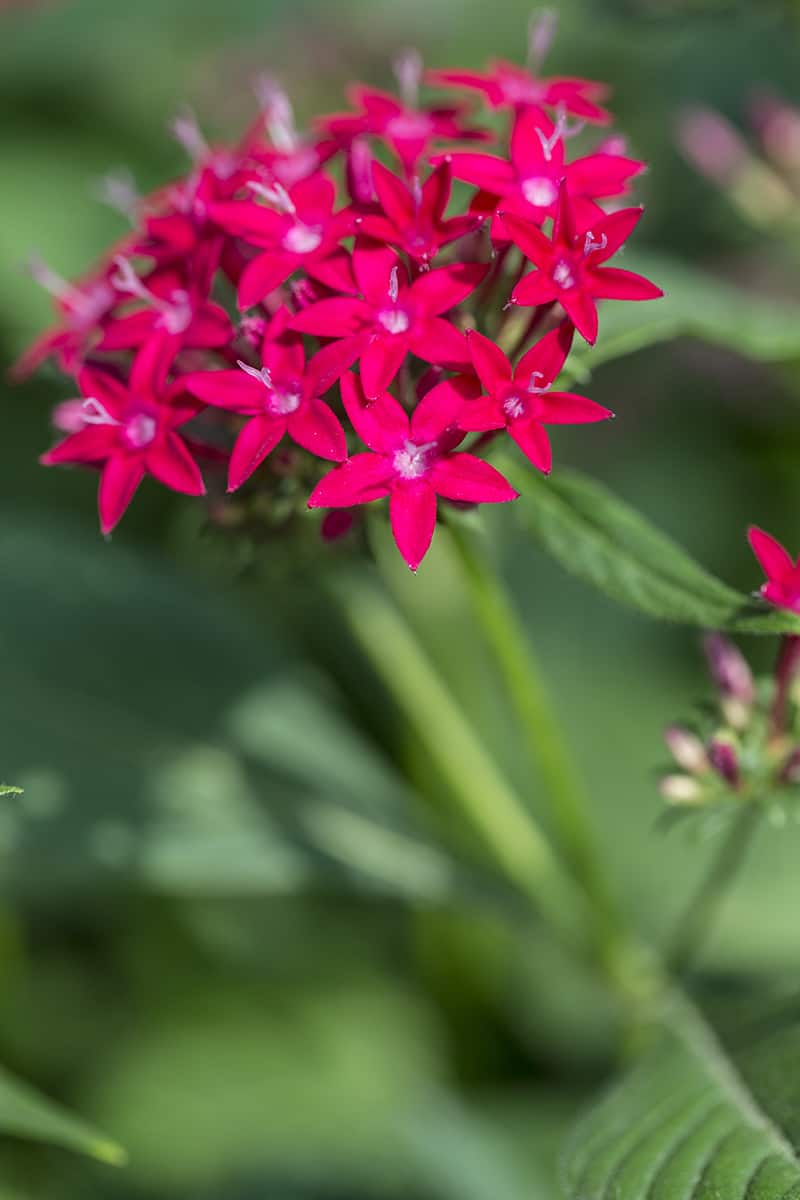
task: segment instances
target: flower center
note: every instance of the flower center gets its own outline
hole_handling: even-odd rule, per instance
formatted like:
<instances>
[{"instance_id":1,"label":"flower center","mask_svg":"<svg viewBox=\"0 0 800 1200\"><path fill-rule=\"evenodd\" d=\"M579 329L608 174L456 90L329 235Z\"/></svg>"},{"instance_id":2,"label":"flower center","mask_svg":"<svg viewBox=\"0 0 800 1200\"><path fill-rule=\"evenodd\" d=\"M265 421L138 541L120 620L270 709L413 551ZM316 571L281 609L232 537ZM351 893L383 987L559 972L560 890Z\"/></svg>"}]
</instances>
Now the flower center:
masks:
<instances>
[{"instance_id":1,"label":"flower center","mask_svg":"<svg viewBox=\"0 0 800 1200\"><path fill-rule=\"evenodd\" d=\"M277 416L288 415L294 412L299 408L302 401L302 392L297 384L289 384L284 387L274 389L269 392L266 407L271 414Z\"/></svg>"},{"instance_id":2,"label":"flower center","mask_svg":"<svg viewBox=\"0 0 800 1200\"><path fill-rule=\"evenodd\" d=\"M131 449L138 450L145 448L154 440L157 432L157 420L152 414L140 411L133 414L125 420L122 433L125 441Z\"/></svg>"},{"instance_id":3,"label":"flower center","mask_svg":"<svg viewBox=\"0 0 800 1200\"><path fill-rule=\"evenodd\" d=\"M526 413L526 399L517 393L512 393L502 402L502 408L505 415L512 420L516 420L520 418Z\"/></svg>"},{"instance_id":4,"label":"flower center","mask_svg":"<svg viewBox=\"0 0 800 1200\"><path fill-rule=\"evenodd\" d=\"M512 104L525 103L537 103L541 97L542 91L541 86L533 80L511 76L505 76L500 84L505 101Z\"/></svg>"},{"instance_id":5,"label":"flower center","mask_svg":"<svg viewBox=\"0 0 800 1200\"><path fill-rule=\"evenodd\" d=\"M170 304L165 305L156 321L156 326L165 329L168 334L176 335L185 332L192 320L192 308L188 293L182 289L171 292Z\"/></svg>"},{"instance_id":6,"label":"flower center","mask_svg":"<svg viewBox=\"0 0 800 1200\"><path fill-rule=\"evenodd\" d=\"M393 468L400 477L407 480L417 479L426 473L430 464L430 451L435 448L436 442L416 444L408 440L394 454L392 461Z\"/></svg>"},{"instance_id":7,"label":"flower center","mask_svg":"<svg viewBox=\"0 0 800 1200\"><path fill-rule=\"evenodd\" d=\"M319 247L323 240L321 230L317 227L308 226L298 221L290 227L283 239L283 247L292 253L301 254L310 254Z\"/></svg>"},{"instance_id":8,"label":"flower center","mask_svg":"<svg viewBox=\"0 0 800 1200\"><path fill-rule=\"evenodd\" d=\"M386 125L386 134L391 138L402 140L428 137L432 131L432 121L425 113L406 112L393 117Z\"/></svg>"},{"instance_id":9,"label":"flower center","mask_svg":"<svg viewBox=\"0 0 800 1200\"><path fill-rule=\"evenodd\" d=\"M390 334L395 335L406 333L410 326L410 318L408 313L404 310L399 308L381 310L378 315L378 321L384 330Z\"/></svg>"},{"instance_id":10,"label":"flower center","mask_svg":"<svg viewBox=\"0 0 800 1200\"><path fill-rule=\"evenodd\" d=\"M560 289L567 290L576 286L577 280L573 265L568 259L561 259L556 264L552 271L552 279Z\"/></svg>"},{"instance_id":11,"label":"flower center","mask_svg":"<svg viewBox=\"0 0 800 1200\"><path fill-rule=\"evenodd\" d=\"M555 203L558 196L558 189L551 179L543 177L534 177L524 180L521 185L523 196L528 203L536 207L548 207Z\"/></svg>"}]
</instances>

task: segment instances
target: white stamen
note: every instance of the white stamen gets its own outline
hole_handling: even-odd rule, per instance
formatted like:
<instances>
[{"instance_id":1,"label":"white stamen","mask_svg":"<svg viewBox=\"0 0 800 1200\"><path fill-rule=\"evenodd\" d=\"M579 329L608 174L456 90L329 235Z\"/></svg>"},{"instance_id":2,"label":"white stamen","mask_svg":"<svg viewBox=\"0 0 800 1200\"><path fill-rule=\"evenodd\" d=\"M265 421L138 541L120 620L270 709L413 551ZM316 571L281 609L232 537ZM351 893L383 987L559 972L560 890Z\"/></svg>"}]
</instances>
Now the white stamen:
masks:
<instances>
[{"instance_id":1,"label":"white stamen","mask_svg":"<svg viewBox=\"0 0 800 1200\"><path fill-rule=\"evenodd\" d=\"M419 87L422 75L423 67L422 57L418 50L410 48L403 51L395 57L393 64L393 70L399 86L401 97L405 105L410 108L416 107L419 93Z\"/></svg>"},{"instance_id":2,"label":"white stamen","mask_svg":"<svg viewBox=\"0 0 800 1200\"><path fill-rule=\"evenodd\" d=\"M534 371L531 375L528 390L534 394L543 394L551 390L552 386L552 382L543 386L537 384L536 380L543 380L545 377L543 373L539 371Z\"/></svg>"},{"instance_id":3,"label":"white stamen","mask_svg":"<svg viewBox=\"0 0 800 1200\"><path fill-rule=\"evenodd\" d=\"M257 195L265 200L279 211L286 214L294 214L296 209L286 189L277 181L271 187L251 180L246 186Z\"/></svg>"},{"instance_id":4,"label":"white stamen","mask_svg":"<svg viewBox=\"0 0 800 1200\"><path fill-rule=\"evenodd\" d=\"M608 237L603 233L599 241L595 241L593 233L591 230L586 232L584 240L584 257L593 252L603 250L608 246Z\"/></svg>"},{"instance_id":5,"label":"white stamen","mask_svg":"<svg viewBox=\"0 0 800 1200\"><path fill-rule=\"evenodd\" d=\"M177 334L185 331L192 319L192 307L189 295L184 289L175 289L170 294L169 300L162 298L151 291L134 271L130 261L120 255L113 258L117 271L110 277L110 281L117 290L135 297L158 311L160 315L157 325L172 334Z\"/></svg>"},{"instance_id":6,"label":"white stamen","mask_svg":"<svg viewBox=\"0 0 800 1200\"><path fill-rule=\"evenodd\" d=\"M545 9L540 12L532 13L529 21L528 32L528 42L527 65L532 74L538 73L554 39L558 24L558 15L554 9Z\"/></svg>"},{"instance_id":7,"label":"white stamen","mask_svg":"<svg viewBox=\"0 0 800 1200\"><path fill-rule=\"evenodd\" d=\"M428 470L427 452L436 447L436 441L423 444L416 444L407 439L401 449L397 450L393 457L392 464L395 471L404 479L411 479L418 478Z\"/></svg>"},{"instance_id":8,"label":"white stamen","mask_svg":"<svg viewBox=\"0 0 800 1200\"><path fill-rule=\"evenodd\" d=\"M237 360L237 365L248 375L260 381L267 389L271 390L273 386L272 381L271 373L268 368L263 366L259 368L254 367L241 360Z\"/></svg>"},{"instance_id":9,"label":"white stamen","mask_svg":"<svg viewBox=\"0 0 800 1200\"><path fill-rule=\"evenodd\" d=\"M398 301L399 291L398 268L399 267L395 266L391 268L390 279L388 294L390 299L394 304Z\"/></svg>"},{"instance_id":10,"label":"white stamen","mask_svg":"<svg viewBox=\"0 0 800 1200\"><path fill-rule=\"evenodd\" d=\"M102 403L97 399L93 397L88 397L83 402L82 407L84 411L83 419L85 424L90 425L103 425L120 426L122 423L111 416L111 415Z\"/></svg>"},{"instance_id":11,"label":"white stamen","mask_svg":"<svg viewBox=\"0 0 800 1200\"><path fill-rule=\"evenodd\" d=\"M177 139L194 163L207 157L209 153L209 147L200 129L195 116L189 109L185 109L170 122L168 127L171 134Z\"/></svg>"},{"instance_id":12,"label":"white stamen","mask_svg":"<svg viewBox=\"0 0 800 1200\"><path fill-rule=\"evenodd\" d=\"M525 413L525 403L521 396L513 395L507 398L503 403L503 410L505 415L512 419L518 419Z\"/></svg>"},{"instance_id":13,"label":"white stamen","mask_svg":"<svg viewBox=\"0 0 800 1200\"><path fill-rule=\"evenodd\" d=\"M270 139L276 149L284 153L291 153L297 149L299 140L297 134L292 106L287 94L273 77L265 73L259 76L255 82L255 90L258 101L264 115Z\"/></svg>"},{"instance_id":14,"label":"white stamen","mask_svg":"<svg viewBox=\"0 0 800 1200\"><path fill-rule=\"evenodd\" d=\"M555 283L562 289L567 289L575 286L576 279L571 264L565 260L562 260L557 263L552 273L552 277Z\"/></svg>"},{"instance_id":15,"label":"white stamen","mask_svg":"<svg viewBox=\"0 0 800 1200\"><path fill-rule=\"evenodd\" d=\"M79 306L85 302L85 298L82 292L49 267L44 261L37 256L31 256L26 265L31 277L50 294L56 298L69 302L75 306Z\"/></svg>"},{"instance_id":16,"label":"white stamen","mask_svg":"<svg viewBox=\"0 0 800 1200\"><path fill-rule=\"evenodd\" d=\"M559 105L553 131L548 138L538 126L536 132L542 146L543 153L546 161L550 163L555 148L559 140L565 140L579 135L585 127L585 122L577 122L571 126L567 122L566 112L563 105Z\"/></svg>"},{"instance_id":17,"label":"white stamen","mask_svg":"<svg viewBox=\"0 0 800 1200\"><path fill-rule=\"evenodd\" d=\"M123 168L118 171L105 175L96 182L93 191L98 200L119 212L132 223L136 221L141 198L136 188L133 175L127 168Z\"/></svg>"}]
</instances>

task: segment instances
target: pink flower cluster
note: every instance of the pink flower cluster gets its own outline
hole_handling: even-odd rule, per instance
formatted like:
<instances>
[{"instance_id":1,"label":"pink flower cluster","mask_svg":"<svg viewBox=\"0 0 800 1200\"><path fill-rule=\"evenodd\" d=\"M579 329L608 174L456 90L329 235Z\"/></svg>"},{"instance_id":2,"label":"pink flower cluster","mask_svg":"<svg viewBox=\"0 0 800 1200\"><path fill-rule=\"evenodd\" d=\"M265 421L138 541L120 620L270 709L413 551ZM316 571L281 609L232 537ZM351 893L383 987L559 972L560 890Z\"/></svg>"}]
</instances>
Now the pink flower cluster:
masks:
<instances>
[{"instance_id":1,"label":"pink flower cluster","mask_svg":"<svg viewBox=\"0 0 800 1200\"><path fill-rule=\"evenodd\" d=\"M208 146L191 117L179 117L173 129L192 159L188 175L143 199L124 181L110 181L106 190L132 219L133 229L86 278L69 284L37 263L33 273L55 294L59 322L30 348L16 368L23 375L51 356L76 379L80 396L57 407L54 423L68 435L42 457L45 464L80 464L100 470L99 512L105 534L117 525L145 474L177 492L201 496L214 482L226 468L228 492L258 488L274 449L287 438L302 450L293 456L311 508L352 508L387 496L395 543L413 571L424 557L434 532L438 500L468 504L507 502L518 494L479 452L504 431L541 472L552 467L547 425L592 422L610 417L608 409L556 386L576 334L593 344L598 336L598 300L651 300L661 291L639 275L606 264L631 235L643 212L621 200L645 164L627 156L621 138L604 136L582 157L568 154L569 142L585 126L606 126L605 86L577 78L549 78L501 61L482 72L423 72L417 56L407 53L398 63L399 97L356 84L348 90L349 111L317 118L310 136L297 133L288 98L271 80L260 81L260 114L237 147ZM468 98L444 104L420 100L420 85L466 91ZM479 102L506 118L502 133L480 125ZM540 60L552 31L546 22L532 31L532 56Z\"/></svg>"}]
</instances>

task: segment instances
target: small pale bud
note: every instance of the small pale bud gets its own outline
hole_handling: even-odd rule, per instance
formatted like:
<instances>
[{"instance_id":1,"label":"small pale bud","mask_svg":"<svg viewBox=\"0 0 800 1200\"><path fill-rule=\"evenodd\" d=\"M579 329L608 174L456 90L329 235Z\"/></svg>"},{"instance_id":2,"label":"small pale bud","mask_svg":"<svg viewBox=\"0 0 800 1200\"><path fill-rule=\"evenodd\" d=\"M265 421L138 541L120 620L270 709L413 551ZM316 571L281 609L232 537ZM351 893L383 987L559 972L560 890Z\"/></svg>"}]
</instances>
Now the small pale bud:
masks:
<instances>
[{"instance_id":1,"label":"small pale bud","mask_svg":"<svg viewBox=\"0 0 800 1200\"><path fill-rule=\"evenodd\" d=\"M528 65L531 70L538 71L547 56L556 34L558 25L558 15L554 9L549 8L532 14L529 22L528 33Z\"/></svg>"},{"instance_id":2,"label":"small pale bud","mask_svg":"<svg viewBox=\"0 0 800 1200\"><path fill-rule=\"evenodd\" d=\"M660 782L659 789L663 797L668 803L678 805L690 805L703 803L704 790L701 784L695 779L686 775L674 774L663 777Z\"/></svg>"},{"instance_id":3,"label":"small pale bud","mask_svg":"<svg viewBox=\"0 0 800 1200\"><path fill-rule=\"evenodd\" d=\"M710 764L703 744L699 738L688 730L679 726L671 726L665 732L664 737L666 744L677 764L684 770L692 774L703 772L709 768Z\"/></svg>"},{"instance_id":4,"label":"small pale bud","mask_svg":"<svg viewBox=\"0 0 800 1200\"><path fill-rule=\"evenodd\" d=\"M720 114L710 109L695 108L688 111L681 117L678 127L678 141L685 155L700 172L719 185L728 186L740 171L744 169L751 157L748 147L735 128Z\"/></svg>"}]
</instances>

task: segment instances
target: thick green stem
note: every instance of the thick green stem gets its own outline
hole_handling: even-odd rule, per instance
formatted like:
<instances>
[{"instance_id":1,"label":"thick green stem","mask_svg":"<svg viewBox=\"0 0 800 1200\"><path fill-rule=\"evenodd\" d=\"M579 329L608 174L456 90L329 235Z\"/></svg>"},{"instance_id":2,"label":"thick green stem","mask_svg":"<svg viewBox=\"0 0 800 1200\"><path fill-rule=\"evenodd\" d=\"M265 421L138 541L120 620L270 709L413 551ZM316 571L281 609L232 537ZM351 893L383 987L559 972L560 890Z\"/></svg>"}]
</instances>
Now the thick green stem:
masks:
<instances>
[{"instance_id":1,"label":"thick green stem","mask_svg":"<svg viewBox=\"0 0 800 1200\"><path fill-rule=\"evenodd\" d=\"M747 801L734 819L708 873L704 878L685 911L675 930L668 959L671 970L677 975L688 967L707 939L718 911L731 883L742 865L753 835L762 815L761 807L753 801Z\"/></svg>"},{"instance_id":2,"label":"thick green stem","mask_svg":"<svg viewBox=\"0 0 800 1200\"><path fill-rule=\"evenodd\" d=\"M527 636L500 580L476 545L475 537L456 522L451 522L450 533L459 553L473 609L494 655L519 721L532 766L544 784L544 796L553 829L572 869L592 900L607 914L611 907L609 892L602 876L592 834L586 793L550 698Z\"/></svg>"},{"instance_id":3,"label":"thick green stem","mask_svg":"<svg viewBox=\"0 0 800 1200\"><path fill-rule=\"evenodd\" d=\"M535 902L543 915L573 943L583 941L591 918L586 898L562 866L529 811L499 771L479 737L398 610L379 590L360 581L355 588L335 587L335 593L353 635L366 654L461 809L506 877Z\"/></svg>"}]
</instances>

